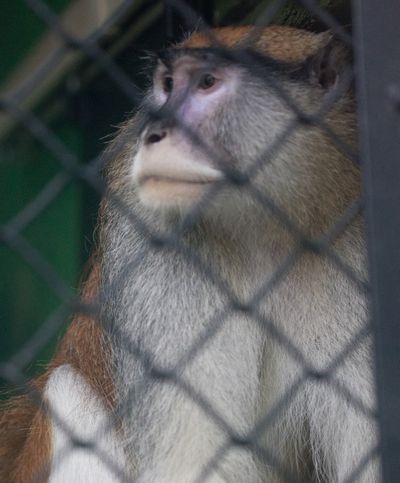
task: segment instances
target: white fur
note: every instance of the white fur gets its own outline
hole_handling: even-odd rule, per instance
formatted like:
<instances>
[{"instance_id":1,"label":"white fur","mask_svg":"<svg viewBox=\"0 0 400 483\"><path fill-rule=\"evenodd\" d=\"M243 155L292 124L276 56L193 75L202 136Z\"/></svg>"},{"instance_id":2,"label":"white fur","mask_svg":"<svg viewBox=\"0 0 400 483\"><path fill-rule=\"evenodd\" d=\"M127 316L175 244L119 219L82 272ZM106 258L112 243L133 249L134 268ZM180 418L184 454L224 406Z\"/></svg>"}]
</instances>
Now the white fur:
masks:
<instances>
[{"instance_id":1,"label":"white fur","mask_svg":"<svg viewBox=\"0 0 400 483\"><path fill-rule=\"evenodd\" d=\"M80 375L69 365L63 365L53 371L48 381L45 392L45 396L51 407L64 423L66 427L78 437L88 441L94 441L96 446L104 457L100 457L90 450L73 448L69 437L56 421L52 421L51 426L52 439L51 443L52 455L49 483L114 483L121 481L113 471L107 466L105 459L112 462L115 468L124 469L124 460L121 448L118 442L116 433L112 426L103 403ZM104 427L109 428L105 432Z\"/></svg>"}]
</instances>

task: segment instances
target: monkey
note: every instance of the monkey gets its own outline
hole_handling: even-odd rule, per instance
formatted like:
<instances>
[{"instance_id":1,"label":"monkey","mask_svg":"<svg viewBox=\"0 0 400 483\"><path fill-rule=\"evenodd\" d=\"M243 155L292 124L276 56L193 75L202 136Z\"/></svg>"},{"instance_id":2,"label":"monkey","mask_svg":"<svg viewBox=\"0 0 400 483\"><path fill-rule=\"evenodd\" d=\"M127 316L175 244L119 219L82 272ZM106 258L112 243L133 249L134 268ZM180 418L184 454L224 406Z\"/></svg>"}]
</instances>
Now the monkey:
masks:
<instances>
[{"instance_id":1,"label":"monkey","mask_svg":"<svg viewBox=\"0 0 400 483\"><path fill-rule=\"evenodd\" d=\"M100 210L97 245L88 282L83 288L82 300L95 300L100 312L95 321L89 314L76 315L45 375L35 384L48 410L37 409L23 397L9 402L3 413L0 453L4 461L4 479L16 483L35 477L36 471L51 483L78 481L106 483L127 479L141 483L185 483L201 481L243 483L275 483L289 481L346 482L377 443L371 340L365 334L368 323L368 298L357 281L368 279L362 215L353 216L343 231L333 234L329 231L360 194L360 169L329 133L333 130L350 149L357 152L357 122L354 89L346 75L351 67L351 53L331 32L314 33L290 27L271 26L255 30L251 27L226 27L194 33L180 43L161 52L155 63L151 86L135 116L124 124L110 149L114 159L104 168L107 188ZM376 457L354 474L363 483L381 482L379 461ZM319 248L326 238L342 264ZM314 121L322 111L325 129Z\"/></svg>"}]
</instances>

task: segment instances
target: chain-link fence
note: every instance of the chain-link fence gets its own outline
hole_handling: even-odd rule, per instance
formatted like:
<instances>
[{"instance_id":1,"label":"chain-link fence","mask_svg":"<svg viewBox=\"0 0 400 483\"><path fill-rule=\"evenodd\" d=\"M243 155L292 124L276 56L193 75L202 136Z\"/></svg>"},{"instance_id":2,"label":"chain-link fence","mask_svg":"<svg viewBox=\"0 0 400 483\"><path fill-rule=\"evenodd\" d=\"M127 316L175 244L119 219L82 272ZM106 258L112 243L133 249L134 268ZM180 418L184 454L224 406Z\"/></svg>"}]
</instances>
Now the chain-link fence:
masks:
<instances>
[{"instance_id":1,"label":"chain-link fence","mask_svg":"<svg viewBox=\"0 0 400 483\"><path fill-rule=\"evenodd\" d=\"M239 475L234 480L228 464L235 468L235 450L250 456L261 469L270 468L261 481L366 481L379 481L381 463L385 482L399 481L399 425L398 354L399 264L398 182L400 61L396 25L400 10L394 1L386 2L384 11L377 1L353 2L352 29L342 23L349 21L350 6L345 2L322 2L303 0L288 9L287 1L233 3L227 7L211 2L188 2L173 0L149 5L165 26L165 38L173 41L181 30L202 31L203 44L198 47L212 56L216 64L236 66L263 83L291 115L272 141L268 136L252 162L244 168L222 158L192 125L183 123L177 112L185 97L173 108L156 109L143 101L144 91L127 75L104 44L103 33L131 15L129 29L138 29L149 13L133 11L135 0L121 1L99 28L84 37L73 34L43 0L25 0L26 4L59 40L59 47L25 83L23 90L1 98L1 108L15 129L25 130L43 146L59 164L59 172L16 216L1 226L1 241L23 258L62 301L59 307L15 354L0 366L1 376L10 384L28 391L28 397L57 424L65 438L62 449L38 470L34 481L46 481L47 474L77 451L94 452L117 481L136 481L133 473L98 442L111 433L153 394L153 384L166 386L193 405L224 436L193 481L229 481L246 481ZM210 159L224 174L170 230L157 231L147 217L127 203L114 181L108 189L99 171L132 144L134 130L128 122L110 150L84 165L36 112L25 104L26 96L72 52L77 52L106 76L132 106L142 106L138 117L144 125L176 126L200 153ZM142 241L114 278L103 283L108 292L118 298L133 278L141 278L148 260L174 256L187 266L176 274L190 270L223 302L215 307L199 293L195 306L201 319L197 331L177 344L176 354L167 361L153 352L157 346L144 336L135 338L99 304L79 299L40 252L23 235L23 230L45 210L71 181L84 182L107 201L110 230L119 216ZM91 441L83 440L70 425L68 417L43 399L43 394L30 385L23 372L74 311L93 317L124 353L122 365L139 367L140 382L119 392L124 396L116 397L112 420L103 421ZM267 164L273 165L287 145L300 133L320 133L328 149L347 162L348 177L357 176L360 164L365 170L364 196L347 196L339 217L334 209L322 234L310 232L299 216L294 216L255 181ZM257 284L249 283L243 271L244 291L236 289L198 245L187 239L224 189L234 189L289 239L288 250L275 250L280 256ZM247 323L242 342L245 347L248 333L263 341L260 354L254 355L259 385L263 377L260 359L276 353L285 360L291 376L261 407L245 428L235 426L213 395L213 383L206 392L202 380L187 377L186 368L198 365L212 374L214 370L198 362L229 327L237 331L237 316ZM265 58L246 47L256 45L265 27L278 20L317 31L328 30L344 51L354 51L356 69L345 65L326 96L310 111L279 77L269 74ZM329 267L329 277L335 277L344 288L333 294L329 285L323 293L338 312L321 316L329 325L333 320L344 335L329 332L328 325L318 334L306 332L314 325L304 318L316 316L311 306L299 307L298 288L310 284L309 292L319 296L313 272L288 287L294 306L281 312L300 322L291 332L283 323L275 306L265 304L266 299L285 300L281 288L294 272L299 277L298 267L310 263L314 270ZM360 132L361 160L342 128L336 131L333 113L356 83ZM350 243L361 222L364 200L367 207L371 282L367 279L364 264L349 257L340 240ZM255 26L246 32L245 45L231 48L210 27L219 13L218 24L239 22L250 12ZM376 339L378 404L367 388L373 369L367 367L373 352L371 341ZM320 417L350 427L336 433L332 426L324 433L309 411L320 411ZM296 429L301 433L292 445L299 461L293 462L278 445L292 437ZM275 68L291 76L294 63L276 62ZM288 421L296 413L302 415L303 428L291 427ZM341 326L339 318L359 317L364 314L352 327ZM173 345L175 334L166 336L159 346ZM337 461L329 461L329 454L316 455L331 447ZM365 371L347 372L345 368L365 364ZM373 325L364 308L373 302ZM319 398L319 387L335 405ZM233 386L248 386L239 375ZM223 377L236 379L235 367ZM164 303L154 299L152 311ZM325 344L324 335L337 340ZM202 418L194 431L202 432ZM378 420L380 439L374 435ZM261 392L268 392L272 379ZM310 341L310 351L304 341L306 336ZM357 311L351 305L363 307Z\"/></svg>"}]
</instances>

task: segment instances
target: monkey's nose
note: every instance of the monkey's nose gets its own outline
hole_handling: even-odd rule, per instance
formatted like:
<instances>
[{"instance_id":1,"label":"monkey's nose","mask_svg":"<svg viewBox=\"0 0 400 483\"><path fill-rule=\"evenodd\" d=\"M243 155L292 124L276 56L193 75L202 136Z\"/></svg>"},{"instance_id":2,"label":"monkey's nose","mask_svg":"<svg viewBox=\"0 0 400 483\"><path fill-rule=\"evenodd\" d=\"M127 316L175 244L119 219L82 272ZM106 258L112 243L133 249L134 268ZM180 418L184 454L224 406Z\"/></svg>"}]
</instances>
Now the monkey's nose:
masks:
<instances>
[{"instance_id":1,"label":"monkey's nose","mask_svg":"<svg viewBox=\"0 0 400 483\"><path fill-rule=\"evenodd\" d=\"M150 130L147 134L145 140L145 144L154 144L159 142L166 137L167 133L165 130Z\"/></svg>"}]
</instances>

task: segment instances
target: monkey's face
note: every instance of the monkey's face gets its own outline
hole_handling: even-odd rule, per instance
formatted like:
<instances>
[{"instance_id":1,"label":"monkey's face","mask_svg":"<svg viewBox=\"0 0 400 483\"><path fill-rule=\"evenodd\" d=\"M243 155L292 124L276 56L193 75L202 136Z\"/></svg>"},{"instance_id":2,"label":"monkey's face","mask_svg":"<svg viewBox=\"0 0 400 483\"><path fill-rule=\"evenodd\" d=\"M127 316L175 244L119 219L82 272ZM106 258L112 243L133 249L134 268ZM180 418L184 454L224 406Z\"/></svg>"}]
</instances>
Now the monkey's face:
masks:
<instances>
[{"instance_id":1,"label":"monkey's face","mask_svg":"<svg viewBox=\"0 0 400 483\"><path fill-rule=\"evenodd\" d=\"M140 137L138 149L133 164L133 176L141 201L148 206L172 207L189 205L200 198L210 185L223 177L223 173L218 167L214 159L220 156L212 139L206 140L207 126L221 108L237 91L239 78L232 69L216 63L216 59L205 53L201 55L192 55L183 52L175 53L159 61L155 70L152 89L146 107L149 111L148 118Z\"/></svg>"},{"instance_id":2,"label":"monkey's face","mask_svg":"<svg viewBox=\"0 0 400 483\"><path fill-rule=\"evenodd\" d=\"M288 125L295 119L296 115L285 100L277 93L276 86L280 86L308 110L326 94L324 89L309 82L306 63L295 65L283 64L247 51L231 54L210 48L190 49L181 48L168 50L159 60L153 74L153 86L141 112L141 126L139 140L134 152L131 173L141 203L152 209L184 211L197 203L216 183L221 188L212 205L226 208L227 200L233 207L244 198L243 192L234 183L222 182L236 173L246 173L257 162L268 160L268 152ZM303 169L296 165L298 155L295 137L293 141L286 145L255 181L276 191L287 192L296 182L290 177ZM308 158L303 151L302 158ZM314 141L313 152L317 148Z\"/></svg>"},{"instance_id":3,"label":"monkey's face","mask_svg":"<svg viewBox=\"0 0 400 483\"><path fill-rule=\"evenodd\" d=\"M153 78L153 86L145 106L147 112L133 164L133 178L137 188L140 200L146 205L152 207L172 208L176 207L183 208L188 207L200 199L211 185L225 176L221 166L224 153L221 144L217 139L219 129L227 129L218 124L225 106L233 101L238 92L240 84L240 71L232 65L223 62L215 55L203 49L195 52L180 50L169 51L157 64Z\"/></svg>"},{"instance_id":4,"label":"monkey's face","mask_svg":"<svg viewBox=\"0 0 400 483\"><path fill-rule=\"evenodd\" d=\"M191 206L203 197L213 184L221 180L233 170L244 171L247 164L268 141L273 139L273 131L277 130L279 124L270 117L275 103L262 87L263 83L255 78L251 81L246 68L210 49L179 49L168 51L156 66L153 78L153 86L145 105L145 118L137 149L134 156L132 174L141 202L147 206L155 208L175 208L184 209ZM222 191L227 191L226 185Z\"/></svg>"}]
</instances>

